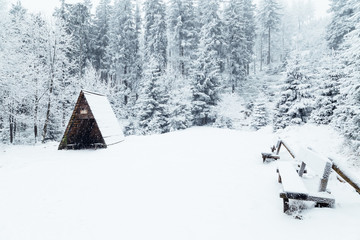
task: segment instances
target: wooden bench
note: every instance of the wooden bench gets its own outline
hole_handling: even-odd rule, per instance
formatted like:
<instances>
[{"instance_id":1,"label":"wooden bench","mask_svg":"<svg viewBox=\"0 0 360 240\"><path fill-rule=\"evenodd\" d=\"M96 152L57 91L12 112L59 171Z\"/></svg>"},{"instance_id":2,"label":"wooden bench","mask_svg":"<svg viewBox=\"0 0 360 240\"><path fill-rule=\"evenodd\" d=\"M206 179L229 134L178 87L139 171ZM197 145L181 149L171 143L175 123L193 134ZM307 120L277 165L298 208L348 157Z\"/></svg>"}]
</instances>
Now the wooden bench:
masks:
<instances>
[{"instance_id":1,"label":"wooden bench","mask_svg":"<svg viewBox=\"0 0 360 240\"><path fill-rule=\"evenodd\" d=\"M96 143L89 145L96 150L98 148L104 148L107 146L105 144L101 143Z\"/></svg>"},{"instance_id":2,"label":"wooden bench","mask_svg":"<svg viewBox=\"0 0 360 240\"><path fill-rule=\"evenodd\" d=\"M294 200L311 201L315 202L315 207L331 207L335 205L335 200L330 193L326 192L328 182L332 167L332 162L326 158L319 155L309 148L299 150L296 159L302 162L299 170L296 170L292 161L279 161L277 171L279 175L279 182L282 183L282 190L279 197L283 199L284 207L283 209L285 213L290 209L289 200L292 199ZM305 168L307 168L308 179L312 178L320 182L316 183L315 189L309 189L304 182L304 176Z\"/></svg>"},{"instance_id":3,"label":"wooden bench","mask_svg":"<svg viewBox=\"0 0 360 240\"><path fill-rule=\"evenodd\" d=\"M279 153L282 145L283 146L284 146L293 158L295 158L295 156L293 152L283 140L278 140L276 145L274 145L271 149L272 152L270 153L261 153L263 159L263 163L271 161L280 159ZM276 149L276 153L275 151Z\"/></svg>"},{"instance_id":4,"label":"wooden bench","mask_svg":"<svg viewBox=\"0 0 360 240\"><path fill-rule=\"evenodd\" d=\"M74 149L78 146L75 144L67 144L66 147L66 149Z\"/></svg>"}]
</instances>

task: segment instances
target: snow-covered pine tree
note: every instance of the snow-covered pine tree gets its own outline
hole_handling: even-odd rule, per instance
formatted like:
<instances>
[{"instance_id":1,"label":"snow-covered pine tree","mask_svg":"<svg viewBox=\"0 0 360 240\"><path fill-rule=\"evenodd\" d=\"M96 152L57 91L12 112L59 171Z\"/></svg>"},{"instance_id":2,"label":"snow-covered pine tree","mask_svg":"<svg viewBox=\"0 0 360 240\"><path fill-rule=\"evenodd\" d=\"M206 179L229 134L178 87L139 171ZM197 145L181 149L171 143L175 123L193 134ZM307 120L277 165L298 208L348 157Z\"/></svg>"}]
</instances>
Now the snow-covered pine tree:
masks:
<instances>
[{"instance_id":1,"label":"snow-covered pine tree","mask_svg":"<svg viewBox=\"0 0 360 240\"><path fill-rule=\"evenodd\" d=\"M114 88L114 93L118 102L116 105L120 108L124 108L129 102L133 87L136 84L138 67L137 65L138 57L138 41L137 37L133 4L130 0L117 0L114 5L113 12L110 23L110 40L108 52L111 60L110 68L111 68L110 74Z\"/></svg>"},{"instance_id":2,"label":"snow-covered pine tree","mask_svg":"<svg viewBox=\"0 0 360 240\"><path fill-rule=\"evenodd\" d=\"M197 23L195 15L194 0L187 0L183 1L177 0L170 1L169 14L169 53L168 60L169 62L167 71L165 74L167 90L169 94L169 111L170 115L169 122L170 131L187 128L192 125L191 102L191 77L194 71L194 61L196 57L196 53L198 41Z\"/></svg>"},{"instance_id":3,"label":"snow-covered pine tree","mask_svg":"<svg viewBox=\"0 0 360 240\"><path fill-rule=\"evenodd\" d=\"M344 41L344 36L350 32L354 30L355 27L351 19L354 13L353 4L351 5L351 1L335 0L330 0L330 10L333 14L332 20L328 26L327 31L326 38L328 42L329 49L339 50L338 49Z\"/></svg>"},{"instance_id":4,"label":"snow-covered pine tree","mask_svg":"<svg viewBox=\"0 0 360 240\"><path fill-rule=\"evenodd\" d=\"M110 67L109 59L107 59L108 54L107 53L109 43L110 31L109 32L110 25L111 11L110 0L101 0L98 5L96 9L96 13L94 21L94 25L92 29L93 41L92 45L93 49L93 57L92 62L95 69L100 72L100 77L105 80L108 76L108 72Z\"/></svg>"},{"instance_id":5,"label":"snow-covered pine tree","mask_svg":"<svg viewBox=\"0 0 360 240\"><path fill-rule=\"evenodd\" d=\"M236 0L229 3L225 10L225 19L226 53L228 60L227 60L229 79L228 87L234 92L235 88L237 88L239 83L244 80L249 71L249 64L252 58L254 41L254 32L255 30L254 25L251 1Z\"/></svg>"},{"instance_id":6,"label":"snow-covered pine tree","mask_svg":"<svg viewBox=\"0 0 360 240\"><path fill-rule=\"evenodd\" d=\"M343 76L343 67L339 62L335 55L335 51L332 51L332 54L325 55L322 59L322 65L320 69L319 78L318 80L319 84L319 88L316 95L316 102L314 108L317 110L313 112L312 117L316 123L321 124L329 124L333 118L334 112L337 108L339 103L338 100L340 92L340 80Z\"/></svg>"},{"instance_id":7,"label":"snow-covered pine tree","mask_svg":"<svg viewBox=\"0 0 360 240\"><path fill-rule=\"evenodd\" d=\"M141 34L142 28L142 22L141 15L138 2L137 4L136 2L135 11L135 31L134 48L135 46L134 52L135 56L134 71L134 80L135 80L132 84L132 88L133 94L135 97L134 102L137 100L139 92L139 88L140 84L143 74L143 56L141 47L140 42L140 37L143 35Z\"/></svg>"},{"instance_id":8,"label":"snow-covered pine tree","mask_svg":"<svg viewBox=\"0 0 360 240\"><path fill-rule=\"evenodd\" d=\"M166 13L165 9L165 5L162 0L146 0L144 4L145 18L144 40L145 50L145 60L144 64L149 63L149 59L154 59L159 66L161 72L165 71L168 62L167 55L168 42L167 37Z\"/></svg>"},{"instance_id":9,"label":"snow-covered pine tree","mask_svg":"<svg viewBox=\"0 0 360 240\"><path fill-rule=\"evenodd\" d=\"M197 29L199 33L203 25L203 22L200 20L203 19L204 15L206 15L206 11L208 11L202 6L205 6L207 4L208 0L198 0L196 5L195 10Z\"/></svg>"},{"instance_id":10,"label":"snow-covered pine tree","mask_svg":"<svg viewBox=\"0 0 360 240\"><path fill-rule=\"evenodd\" d=\"M144 43L144 76L140 85L142 90L139 94L139 98L137 102L137 106L136 110L138 113L139 126L142 134L151 133L164 133L169 131L169 113L167 105L169 97L167 92L165 90L164 73L165 73L168 61L167 54L168 43L167 36L167 27L165 19L165 5L162 0L146 0L144 4L145 16Z\"/></svg>"},{"instance_id":11,"label":"snow-covered pine tree","mask_svg":"<svg viewBox=\"0 0 360 240\"><path fill-rule=\"evenodd\" d=\"M302 57L300 53L294 52L289 60L288 58L287 74L284 85L282 88L280 99L277 104L274 116L274 128L277 129L284 128L292 124L297 124L306 123L310 116L313 109L314 104L312 99L311 86L308 77L303 73L302 66Z\"/></svg>"},{"instance_id":12,"label":"snow-covered pine tree","mask_svg":"<svg viewBox=\"0 0 360 240\"><path fill-rule=\"evenodd\" d=\"M249 75L250 71L250 64L253 60L255 41L255 36L256 38L255 31L256 33L255 12L255 5L254 5L252 0L243 0L244 4L244 10L245 30L246 42L246 46L247 52L246 50L245 65L247 75Z\"/></svg>"},{"instance_id":13,"label":"snow-covered pine tree","mask_svg":"<svg viewBox=\"0 0 360 240\"><path fill-rule=\"evenodd\" d=\"M70 61L75 63L75 68L71 71L73 71L73 75L77 75L80 79L84 73L86 66L91 59L90 38L90 33L91 27L90 23L91 19L91 15L89 7L89 3L85 1L85 3L67 4L62 0L62 5L60 9L58 9L55 15L61 15L66 23L67 32L72 35L72 45L71 50L68 54Z\"/></svg>"},{"instance_id":14,"label":"snow-covered pine tree","mask_svg":"<svg viewBox=\"0 0 360 240\"><path fill-rule=\"evenodd\" d=\"M290 9L289 2L285 0L280 1L280 3L283 8L281 19L280 33L279 38L279 42L281 43L280 52L280 61L283 63L281 67L281 71L286 70L284 62L288 54L291 50L293 46L293 41L294 33L296 33L295 29L297 29L297 23L295 18L294 17L294 6L295 4ZM296 2L296 3L300 3L300 1Z\"/></svg>"},{"instance_id":15,"label":"snow-covered pine tree","mask_svg":"<svg viewBox=\"0 0 360 240\"><path fill-rule=\"evenodd\" d=\"M134 20L132 12L133 8L130 0L115 0L114 6L111 18L110 37L110 42L109 53L111 56L111 74L116 83L117 82L127 81L130 82L129 76L131 71L132 56L132 52L134 48L134 41L135 27Z\"/></svg>"},{"instance_id":16,"label":"snow-covered pine tree","mask_svg":"<svg viewBox=\"0 0 360 240\"><path fill-rule=\"evenodd\" d=\"M138 102L138 110L139 130L141 134L156 134L165 133L169 131L169 116L168 103L169 97L166 91L163 77L163 73L161 69L161 64L157 63L156 59L152 58L145 73L142 87L142 91L140 94Z\"/></svg>"},{"instance_id":17,"label":"snow-covered pine tree","mask_svg":"<svg viewBox=\"0 0 360 240\"><path fill-rule=\"evenodd\" d=\"M247 51L245 27L244 8L244 2L241 0L235 0L237 1L232 1L226 6L225 10L224 19L225 25L226 47L227 61L227 65L229 77L228 84L227 88L232 89L232 93L238 86L239 82L244 81L246 73L245 65L245 60Z\"/></svg>"},{"instance_id":18,"label":"snow-covered pine tree","mask_svg":"<svg viewBox=\"0 0 360 240\"><path fill-rule=\"evenodd\" d=\"M169 15L170 22L169 26L171 35L171 55L169 61L171 61L175 69L184 76L189 76L190 69L193 67L193 60L195 55L197 44L198 39L196 25L196 19L194 9L194 5L193 0L171 0L170 3L170 17Z\"/></svg>"},{"instance_id":19,"label":"snow-covered pine tree","mask_svg":"<svg viewBox=\"0 0 360 240\"><path fill-rule=\"evenodd\" d=\"M352 24L347 26L353 26L354 30L345 35L345 40L341 47L343 50L341 58L345 60L346 65L344 70L345 75L341 80L341 90L340 94L339 105L334 114L334 125L350 140L353 147L358 154L360 151L360 98L360 83L359 85L360 71L359 67L360 61L360 12L360 2L353 0L347 2L349 7L354 10L354 15L349 19Z\"/></svg>"},{"instance_id":20,"label":"snow-covered pine tree","mask_svg":"<svg viewBox=\"0 0 360 240\"><path fill-rule=\"evenodd\" d=\"M194 118L194 124L199 126L208 124L215 121L215 116L212 112L212 107L216 105L219 100L219 93L221 84L223 84L223 78L222 74L224 71L225 60L224 47L225 41L223 33L224 31L224 26L218 14L219 8L219 2L216 0L210 0L202 7L207 14L204 14L200 20L202 26L201 31L201 36L199 46L199 50L196 73L193 83L193 98L192 103L193 107L192 111Z\"/></svg>"},{"instance_id":21,"label":"snow-covered pine tree","mask_svg":"<svg viewBox=\"0 0 360 240\"><path fill-rule=\"evenodd\" d=\"M192 126L192 122L191 103L192 98L191 83L190 85L191 78L182 75L176 70L172 69L168 69L164 76L166 89L169 95L168 107L170 115L169 119L169 123L170 131L185 129Z\"/></svg>"},{"instance_id":22,"label":"snow-covered pine tree","mask_svg":"<svg viewBox=\"0 0 360 240\"><path fill-rule=\"evenodd\" d=\"M254 104L253 112L252 113L250 126L256 130L258 130L262 127L266 126L269 122L268 111L267 113L266 105L264 101L265 96L260 96L258 101Z\"/></svg>"},{"instance_id":23,"label":"snow-covered pine tree","mask_svg":"<svg viewBox=\"0 0 360 240\"><path fill-rule=\"evenodd\" d=\"M281 9L279 4L278 4L277 0L262 0L259 4L258 15L258 20L260 24L261 32L261 36L266 36L267 40L267 62L268 66L271 63L272 59L271 51L272 47L272 37L274 34L274 32L279 30L280 22L281 24L280 9Z\"/></svg>"}]
</instances>

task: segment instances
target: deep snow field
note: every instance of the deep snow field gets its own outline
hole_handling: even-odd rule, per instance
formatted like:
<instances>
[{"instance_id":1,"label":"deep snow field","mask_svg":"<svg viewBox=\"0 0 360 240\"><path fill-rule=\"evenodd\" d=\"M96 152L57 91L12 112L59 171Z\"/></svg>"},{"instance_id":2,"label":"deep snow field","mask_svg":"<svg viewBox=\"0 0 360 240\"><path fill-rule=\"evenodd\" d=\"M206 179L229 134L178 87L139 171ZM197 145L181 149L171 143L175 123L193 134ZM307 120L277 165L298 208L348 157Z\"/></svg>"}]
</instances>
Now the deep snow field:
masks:
<instances>
[{"instance_id":1,"label":"deep snow field","mask_svg":"<svg viewBox=\"0 0 360 240\"><path fill-rule=\"evenodd\" d=\"M345 158L340 152L342 139L328 127L307 125L300 127L292 127L275 134L268 128L253 132L206 128L194 128L162 135L127 137L124 142L102 150L57 150L58 143L32 146L0 146L0 240L7 240L179 240L300 239L337 239L355 240L360 239L359 231L360 213L360 196L348 185L338 181L333 172L328 187L336 199L336 208L311 208L289 215L282 213L282 199L278 198L281 186L277 181L276 162L263 164L260 153L269 150L279 136L295 149L299 145L310 146L319 152L336 157L346 165ZM282 152L281 160L287 159ZM359 169L350 169L359 174Z\"/></svg>"}]
</instances>

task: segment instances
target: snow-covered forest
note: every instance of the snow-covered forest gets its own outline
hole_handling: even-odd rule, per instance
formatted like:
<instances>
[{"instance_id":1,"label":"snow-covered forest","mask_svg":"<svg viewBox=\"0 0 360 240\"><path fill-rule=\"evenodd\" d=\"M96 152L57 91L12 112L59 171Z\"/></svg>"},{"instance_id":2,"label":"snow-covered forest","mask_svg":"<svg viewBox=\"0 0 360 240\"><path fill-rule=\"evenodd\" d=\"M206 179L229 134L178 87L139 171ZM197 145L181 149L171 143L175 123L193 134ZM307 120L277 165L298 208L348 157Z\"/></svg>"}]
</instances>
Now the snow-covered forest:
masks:
<instances>
[{"instance_id":1,"label":"snow-covered forest","mask_svg":"<svg viewBox=\"0 0 360 240\"><path fill-rule=\"evenodd\" d=\"M107 95L118 118L123 124L126 135L162 133L204 125L236 129L258 129L269 124L276 130L292 125L310 122L318 124L329 124L340 131L348 140L348 144L355 152L360 152L360 91L359 86L360 66L360 3L355 0L330 0L330 18L321 18L314 16L314 9L310 1L301 1L261 0L256 5L250 0L221 1L217 0L147 0L140 3L130 0L101 0L98 6L93 6L90 0L75 4L69 4L62 0L59 8L55 9L52 18L28 12L20 3L10 4L5 0L0 0L0 7L0 139L3 144L30 144L60 139L71 114L81 88Z\"/></svg>"}]
</instances>

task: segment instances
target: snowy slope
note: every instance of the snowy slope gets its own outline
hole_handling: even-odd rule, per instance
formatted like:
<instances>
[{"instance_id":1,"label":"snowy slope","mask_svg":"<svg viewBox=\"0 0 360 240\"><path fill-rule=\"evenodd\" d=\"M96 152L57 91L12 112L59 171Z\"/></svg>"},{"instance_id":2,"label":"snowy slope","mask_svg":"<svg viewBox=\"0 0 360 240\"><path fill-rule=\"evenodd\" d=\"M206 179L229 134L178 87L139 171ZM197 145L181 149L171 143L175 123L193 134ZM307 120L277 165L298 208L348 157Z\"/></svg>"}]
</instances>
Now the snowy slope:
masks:
<instances>
[{"instance_id":1,"label":"snowy slope","mask_svg":"<svg viewBox=\"0 0 360 240\"><path fill-rule=\"evenodd\" d=\"M267 129L256 132L237 131L206 128L194 128L169 134L140 137L127 137L124 142L102 150L64 151L57 151L57 143L35 146L11 147L0 152L0 239L9 240L46 240L139 239L170 240L251 239L327 239L359 239L357 228L360 220L360 196L346 185L339 182L332 176L329 185L337 201L336 209L309 209L301 213L304 220L298 220L293 217L282 213L282 202L278 195L281 186L277 183L276 163L262 164L260 153L269 149L270 144L275 143L277 136ZM323 127L305 126L301 128L293 128L278 134L294 144L305 142L320 150L335 153L339 147L341 139L328 129Z\"/></svg>"}]
</instances>

